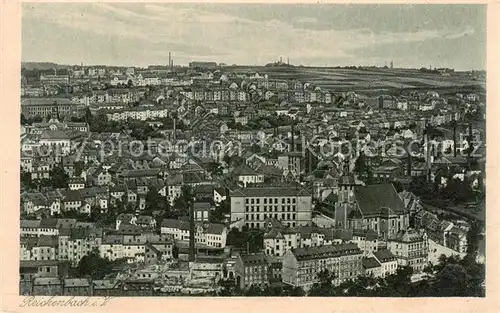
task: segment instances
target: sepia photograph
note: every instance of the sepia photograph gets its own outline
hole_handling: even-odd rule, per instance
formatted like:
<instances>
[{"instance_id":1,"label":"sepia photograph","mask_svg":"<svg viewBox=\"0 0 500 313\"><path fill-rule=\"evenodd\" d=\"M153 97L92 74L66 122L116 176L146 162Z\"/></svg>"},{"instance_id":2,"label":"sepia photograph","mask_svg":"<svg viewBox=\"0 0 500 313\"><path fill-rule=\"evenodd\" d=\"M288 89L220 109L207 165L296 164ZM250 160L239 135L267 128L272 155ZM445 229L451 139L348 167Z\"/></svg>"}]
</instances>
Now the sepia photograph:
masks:
<instances>
[{"instance_id":1,"label":"sepia photograph","mask_svg":"<svg viewBox=\"0 0 500 313\"><path fill-rule=\"evenodd\" d=\"M355 4L129 3L22 3L21 8L21 64L19 106L20 120L19 217L19 295L35 301L35 296L94 297L96 305L114 297L486 297L486 4Z\"/></svg>"}]
</instances>

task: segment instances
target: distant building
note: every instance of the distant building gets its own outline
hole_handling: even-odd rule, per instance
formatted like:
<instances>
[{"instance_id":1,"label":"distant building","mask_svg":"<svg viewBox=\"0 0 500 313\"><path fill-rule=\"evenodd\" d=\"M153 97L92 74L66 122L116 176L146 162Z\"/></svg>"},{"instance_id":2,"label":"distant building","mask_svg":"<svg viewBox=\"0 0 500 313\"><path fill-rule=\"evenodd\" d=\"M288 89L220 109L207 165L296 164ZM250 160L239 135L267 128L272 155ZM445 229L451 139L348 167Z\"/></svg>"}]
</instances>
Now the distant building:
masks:
<instances>
[{"instance_id":1,"label":"distant building","mask_svg":"<svg viewBox=\"0 0 500 313\"><path fill-rule=\"evenodd\" d=\"M215 62L190 62L189 65L190 68L194 69L196 68L201 69L212 70L217 68L217 63Z\"/></svg>"},{"instance_id":2,"label":"distant building","mask_svg":"<svg viewBox=\"0 0 500 313\"><path fill-rule=\"evenodd\" d=\"M68 99L60 98L26 98L21 101L21 113L27 118L38 116L45 118L49 115L58 115L61 117L67 116L70 117L82 117L85 113L85 106L74 102Z\"/></svg>"}]
</instances>

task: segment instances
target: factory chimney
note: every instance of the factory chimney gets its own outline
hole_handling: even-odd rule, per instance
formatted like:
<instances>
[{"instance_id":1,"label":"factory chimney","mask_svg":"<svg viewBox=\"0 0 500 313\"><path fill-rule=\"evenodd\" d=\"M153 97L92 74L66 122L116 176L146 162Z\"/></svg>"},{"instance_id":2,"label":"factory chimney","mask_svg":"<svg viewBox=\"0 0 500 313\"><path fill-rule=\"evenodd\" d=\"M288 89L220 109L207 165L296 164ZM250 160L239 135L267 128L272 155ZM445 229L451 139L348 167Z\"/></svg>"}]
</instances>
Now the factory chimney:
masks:
<instances>
[{"instance_id":1,"label":"factory chimney","mask_svg":"<svg viewBox=\"0 0 500 313\"><path fill-rule=\"evenodd\" d=\"M173 140L175 143L176 139L176 119L174 116L173 121Z\"/></svg>"},{"instance_id":2,"label":"factory chimney","mask_svg":"<svg viewBox=\"0 0 500 313\"><path fill-rule=\"evenodd\" d=\"M407 158L407 165L408 173L407 173L410 178L412 176L411 172L412 174L412 152L409 147L406 148Z\"/></svg>"},{"instance_id":3,"label":"factory chimney","mask_svg":"<svg viewBox=\"0 0 500 313\"><path fill-rule=\"evenodd\" d=\"M171 53L170 51L169 53L169 64L170 70L172 68Z\"/></svg>"},{"instance_id":4,"label":"factory chimney","mask_svg":"<svg viewBox=\"0 0 500 313\"><path fill-rule=\"evenodd\" d=\"M195 261L195 232L194 211L194 198L191 193L190 191L188 195L189 199L188 201L189 209L189 225L190 229L189 242L189 262L191 263Z\"/></svg>"},{"instance_id":5,"label":"factory chimney","mask_svg":"<svg viewBox=\"0 0 500 313\"><path fill-rule=\"evenodd\" d=\"M452 123L453 123L453 147L454 157L458 156L457 155L457 148L456 135L457 121L454 119Z\"/></svg>"}]
</instances>

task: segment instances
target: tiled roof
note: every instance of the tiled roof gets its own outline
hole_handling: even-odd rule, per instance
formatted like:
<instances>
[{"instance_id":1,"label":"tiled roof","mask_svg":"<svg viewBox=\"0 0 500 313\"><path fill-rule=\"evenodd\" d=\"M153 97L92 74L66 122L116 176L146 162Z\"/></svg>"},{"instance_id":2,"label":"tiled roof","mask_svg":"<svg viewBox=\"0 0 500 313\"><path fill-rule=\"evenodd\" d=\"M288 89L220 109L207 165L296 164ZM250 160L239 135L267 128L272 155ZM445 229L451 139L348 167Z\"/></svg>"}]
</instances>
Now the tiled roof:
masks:
<instances>
[{"instance_id":1,"label":"tiled roof","mask_svg":"<svg viewBox=\"0 0 500 313\"><path fill-rule=\"evenodd\" d=\"M185 221L178 220L174 219L164 219L162 222L161 227L169 228L173 228L183 230L189 230L189 222Z\"/></svg>"},{"instance_id":2,"label":"tiled roof","mask_svg":"<svg viewBox=\"0 0 500 313\"><path fill-rule=\"evenodd\" d=\"M267 259L265 254L261 253L258 253L256 254L240 255L241 258L245 266L251 266L258 265L267 264Z\"/></svg>"},{"instance_id":3,"label":"tiled roof","mask_svg":"<svg viewBox=\"0 0 500 313\"><path fill-rule=\"evenodd\" d=\"M311 193L304 189L299 187L296 188L292 187L268 187L264 188L248 188L235 190L231 192L231 196L249 197L283 197L304 196L311 196Z\"/></svg>"},{"instance_id":4,"label":"tiled roof","mask_svg":"<svg viewBox=\"0 0 500 313\"><path fill-rule=\"evenodd\" d=\"M41 221L39 220L20 220L20 228L38 228L40 225Z\"/></svg>"},{"instance_id":5,"label":"tiled roof","mask_svg":"<svg viewBox=\"0 0 500 313\"><path fill-rule=\"evenodd\" d=\"M408 229L408 230L401 231L392 235L388 238L388 241L393 241L409 243L412 242L418 242L423 240L423 238L424 232L420 232L416 230L412 229Z\"/></svg>"},{"instance_id":6,"label":"tiled roof","mask_svg":"<svg viewBox=\"0 0 500 313\"><path fill-rule=\"evenodd\" d=\"M348 244L331 245L327 245L318 247L314 247L300 248L293 249L290 251L294 254L298 261L327 258L343 256L344 255L361 254L361 251L356 244L352 243L346 243Z\"/></svg>"},{"instance_id":7,"label":"tiled roof","mask_svg":"<svg viewBox=\"0 0 500 313\"><path fill-rule=\"evenodd\" d=\"M222 224L210 223L206 229L206 233L210 234L214 234L221 235L223 232L225 228L225 225Z\"/></svg>"},{"instance_id":8,"label":"tiled roof","mask_svg":"<svg viewBox=\"0 0 500 313\"><path fill-rule=\"evenodd\" d=\"M354 193L356 201L363 215L384 214L395 214L404 212L405 208L403 203L392 184L381 184L377 185L357 186L354 189Z\"/></svg>"},{"instance_id":9,"label":"tiled roof","mask_svg":"<svg viewBox=\"0 0 500 313\"><path fill-rule=\"evenodd\" d=\"M376 259L381 263L382 263L388 262L396 260L396 257L388 250L379 250L373 253Z\"/></svg>"},{"instance_id":10,"label":"tiled roof","mask_svg":"<svg viewBox=\"0 0 500 313\"><path fill-rule=\"evenodd\" d=\"M37 246L42 247L40 246L47 247L57 247L58 245L58 237L56 236L47 236L43 235L38 238Z\"/></svg>"},{"instance_id":11,"label":"tiled roof","mask_svg":"<svg viewBox=\"0 0 500 313\"><path fill-rule=\"evenodd\" d=\"M362 264L364 269L369 269L379 267L382 265L373 257L369 257L371 258L363 258L362 260Z\"/></svg>"}]
</instances>

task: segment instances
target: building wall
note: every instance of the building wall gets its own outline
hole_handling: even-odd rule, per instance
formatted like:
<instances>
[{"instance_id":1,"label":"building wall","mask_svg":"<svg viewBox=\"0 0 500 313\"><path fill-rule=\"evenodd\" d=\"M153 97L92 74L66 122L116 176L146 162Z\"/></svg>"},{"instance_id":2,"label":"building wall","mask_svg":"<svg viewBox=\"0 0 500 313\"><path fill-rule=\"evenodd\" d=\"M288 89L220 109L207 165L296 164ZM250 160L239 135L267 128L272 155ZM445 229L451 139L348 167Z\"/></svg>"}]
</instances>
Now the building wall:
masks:
<instances>
[{"instance_id":1,"label":"building wall","mask_svg":"<svg viewBox=\"0 0 500 313\"><path fill-rule=\"evenodd\" d=\"M317 274L326 269L333 273L335 278L333 282L336 286L348 280L353 279L363 274L362 261L362 253L350 255L343 255L336 257L331 257L303 260L297 261L291 251L288 251L283 258L283 267L282 272L283 282L295 286L299 286L307 290L317 281Z\"/></svg>"},{"instance_id":2,"label":"building wall","mask_svg":"<svg viewBox=\"0 0 500 313\"><path fill-rule=\"evenodd\" d=\"M246 224L250 228L264 228L264 221L268 218L275 218L285 225L290 226L310 225L312 218L312 200L311 196L267 197L239 197L233 196L231 199L231 222L243 218Z\"/></svg>"},{"instance_id":3,"label":"building wall","mask_svg":"<svg viewBox=\"0 0 500 313\"><path fill-rule=\"evenodd\" d=\"M411 266L416 273L421 272L427 264L428 256L429 251L427 237L425 237L418 241L410 242L388 241L388 249L398 258L397 262L399 266Z\"/></svg>"}]
</instances>

